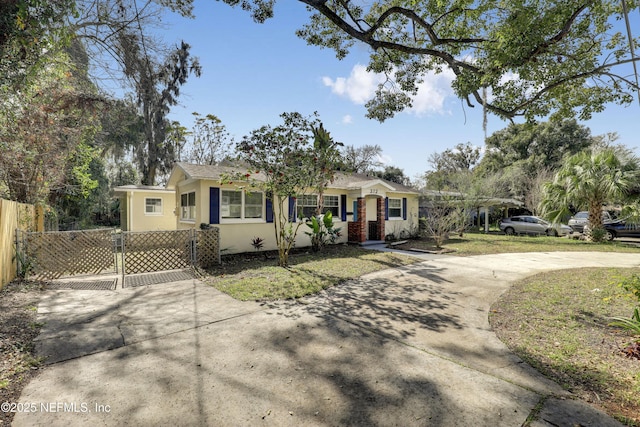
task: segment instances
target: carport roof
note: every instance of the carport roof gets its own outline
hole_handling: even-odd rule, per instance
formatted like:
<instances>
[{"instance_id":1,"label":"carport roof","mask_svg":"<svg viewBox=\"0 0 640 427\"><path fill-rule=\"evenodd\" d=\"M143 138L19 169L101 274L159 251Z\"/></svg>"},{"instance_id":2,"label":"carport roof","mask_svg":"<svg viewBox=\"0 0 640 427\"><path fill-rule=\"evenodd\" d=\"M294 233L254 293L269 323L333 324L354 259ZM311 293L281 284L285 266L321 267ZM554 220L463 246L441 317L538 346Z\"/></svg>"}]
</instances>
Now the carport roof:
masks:
<instances>
[{"instance_id":1,"label":"carport roof","mask_svg":"<svg viewBox=\"0 0 640 427\"><path fill-rule=\"evenodd\" d=\"M494 206L507 207L521 207L525 204L517 199L509 198L485 197L480 196L473 199L476 205L480 207L490 207ZM421 199L424 198L432 202L436 202L445 198L455 201L457 200L461 201L465 201L464 194L459 192L451 192L432 190L422 190Z\"/></svg>"}]
</instances>

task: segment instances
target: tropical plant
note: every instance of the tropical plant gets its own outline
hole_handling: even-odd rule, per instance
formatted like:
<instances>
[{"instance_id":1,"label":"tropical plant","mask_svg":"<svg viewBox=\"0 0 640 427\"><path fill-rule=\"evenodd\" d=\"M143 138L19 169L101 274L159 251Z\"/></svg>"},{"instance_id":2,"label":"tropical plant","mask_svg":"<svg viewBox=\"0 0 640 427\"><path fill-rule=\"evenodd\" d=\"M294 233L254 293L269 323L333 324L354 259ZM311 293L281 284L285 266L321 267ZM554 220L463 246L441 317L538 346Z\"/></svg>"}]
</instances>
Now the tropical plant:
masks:
<instances>
[{"instance_id":1,"label":"tropical plant","mask_svg":"<svg viewBox=\"0 0 640 427\"><path fill-rule=\"evenodd\" d=\"M319 215L313 216L305 223L312 231L304 233L311 237L312 250L316 252L320 251L327 243L335 243L336 239L340 237L340 227L334 229L333 218L331 211L327 211L324 215Z\"/></svg>"},{"instance_id":2,"label":"tropical plant","mask_svg":"<svg viewBox=\"0 0 640 427\"><path fill-rule=\"evenodd\" d=\"M513 124L490 135L485 142L485 154L474 171L485 177L498 173L502 176L503 185L509 190L506 196L525 201L525 207L536 214L540 200L541 184L552 179L556 171L562 166L564 158L590 148L599 137L592 137L590 129L573 120Z\"/></svg>"},{"instance_id":3,"label":"tropical plant","mask_svg":"<svg viewBox=\"0 0 640 427\"><path fill-rule=\"evenodd\" d=\"M311 118L302 116L299 112L282 113L283 124L273 127L266 125L253 131L236 146L241 162L250 166L250 170L244 169L228 177L235 181L241 180L249 187L260 188L273 203L275 240L278 250L278 266L287 267L289 254L294 245L298 229L306 223L292 219L292 203L306 191L317 190L318 179L314 174L313 128L319 124L316 115ZM265 177L259 180L251 177L259 173Z\"/></svg>"},{"instance_id":4,"label":"tropical plant","mask_svg":"<svg viewBox=\"0 0 640 427\"><path fill-rule=\"evenodd\" d=\"M635 335L640 336L640 308L635 306L633 314L631 318L623 317L612 317L611 320L610 325L620 327L624 329L629 331Z\"/></svg>"},{"instance_id":5,"label":"tropical plant","mask_svg":"<svg viewBox=\"0 0 640 427\"><path fill-rule=\"evenodd\" d=\"M591 230L602 229L602 206L609 202L623 201L636 183L639 171L637 158L628 151L620 148L603 148L583 151L567 158L564 164L555 175L554 180L545 185L541 209L544 216L553 222L560 222L571 214L570 207L578 209L586 208L589 212L588 221ZM598 231L592 231L590 237L595 241L601 241L605 234Z\"/></svg>"},{"instance_id":6,"label":"tropical plant","mask_svg":"<svg viewBox=\"0 0 640 427\"><path fill-rule=\"evenodd\" d=\"M327 132L321 122L318 126L312 126L313 138L313 158L311 164L311 175L313 179L313 186L317 193L317 204L316 215L321 215L324 207L324 191L330 182L334 179L336 168L340 155L339 149L343 144L333 140L328 131Z\"/></svg>"},{"instance_id":7,"label":"tropical plant","mask_svg":"<svg viewBox=\"0 0 640 427\"><path fill-rule=\"evenodd\" d=\"M251 241L251 245L253 246L256 251L260 251L263 248L264 244L264 239L259 237L253 237Z\"/></svg>"}]
</instances>

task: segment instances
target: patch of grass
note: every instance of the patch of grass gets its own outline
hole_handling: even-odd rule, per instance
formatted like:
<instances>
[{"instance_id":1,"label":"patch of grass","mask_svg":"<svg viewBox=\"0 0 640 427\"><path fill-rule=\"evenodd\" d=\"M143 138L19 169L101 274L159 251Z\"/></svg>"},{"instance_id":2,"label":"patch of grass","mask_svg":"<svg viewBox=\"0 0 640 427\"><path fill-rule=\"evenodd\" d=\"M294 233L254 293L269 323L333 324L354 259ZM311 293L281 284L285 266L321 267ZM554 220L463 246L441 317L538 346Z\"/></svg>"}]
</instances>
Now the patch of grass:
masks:
<instances>
[{"instance_id":1,"label":"patch of grass","mask_svg":"<svg viewBox=\"0 0 640 427\"><path fill-rule=\"evenodd\" d=\"M267 258L262 254L247 254L225 257L222 265L208 270L209 275L205 282L239 300L268 300L297 298L314 293L345 281L372 272L388 268L415 263L417 259L399 254L367 250L358 246L344 245L327 246L321 253L299 251L290 255L288 268L278 267L275 257Z\"/></svg>"},{"instance_id":2,"label":"patch of grass","mask_svg":"<svg viewBox=\"0 0 640 427\"><path fill-rule=\"evenodd\" d=\"M631 252L640 253L639 247L618 241L596 243L566 238L542 236L507 236L503 234L491 233L487 234L481 233L466 233L462 238L452 235L443 245L443 249L450 251L447 255L466 256L506 253L577 251L622 252ZM412 240L396 248L408 250L414 248L425 250L432 250L436 249L431 239L422 239L418 240Z\"/></svg>"},{"instance_id":3,"label":"patch of grass","mask_svg":"<svg viewBox=\"0 0 640 427\"><path fill-rule=\"evenodd\" d=\"M640 426L640 360L625 357L622 349L637 338L622 329L610 326L610 316L631 316L635 302L618 284L621 277L640 272L640 269L608 269L585 268L538 274L514 284L493 306L490 315L491 324L497 334L509 348L528 363L584 400L598 406L628 426Z\"/></svg>"}]
</instances>

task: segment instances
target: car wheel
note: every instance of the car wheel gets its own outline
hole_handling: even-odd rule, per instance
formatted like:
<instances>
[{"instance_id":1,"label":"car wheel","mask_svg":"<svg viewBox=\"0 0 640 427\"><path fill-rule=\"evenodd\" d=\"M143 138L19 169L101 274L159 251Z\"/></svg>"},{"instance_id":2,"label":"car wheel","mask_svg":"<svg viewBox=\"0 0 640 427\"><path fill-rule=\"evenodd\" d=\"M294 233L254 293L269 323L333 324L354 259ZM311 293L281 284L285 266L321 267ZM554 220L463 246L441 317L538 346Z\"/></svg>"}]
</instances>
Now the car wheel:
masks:
<instances>
[{"instance_id":1,"label":"car wheel","mask_svg":"<svg viewBox=\"0 0 640 427\"><path fill-rule=\"evenodd\" d=\"M515 234L515 232L514 228L510 227L506 227L504 231L506 235L510 235L510 236Z\"/></svg>"},{"instance_id":2,"label":"car wheel","mask_svg":"<svg viewBox=\"0 0 640 427\"><path fill-rule=\"evenodd\" d=\"M611 241L616 238L615 232L614 232L610 230L605 230L605 238L607 241Z\"/></svg>"},{"instance_id":3,"label":"car wheel","mask_svg":"<svg viewBox=\"0 0 640 427\"><path fill-rule=\"evenodd\" d=\"M558 233L557 230L553 229L549 229L546 231L546 235L549 236L554 237L558 237Z\"/></svg>"}]
</instances>

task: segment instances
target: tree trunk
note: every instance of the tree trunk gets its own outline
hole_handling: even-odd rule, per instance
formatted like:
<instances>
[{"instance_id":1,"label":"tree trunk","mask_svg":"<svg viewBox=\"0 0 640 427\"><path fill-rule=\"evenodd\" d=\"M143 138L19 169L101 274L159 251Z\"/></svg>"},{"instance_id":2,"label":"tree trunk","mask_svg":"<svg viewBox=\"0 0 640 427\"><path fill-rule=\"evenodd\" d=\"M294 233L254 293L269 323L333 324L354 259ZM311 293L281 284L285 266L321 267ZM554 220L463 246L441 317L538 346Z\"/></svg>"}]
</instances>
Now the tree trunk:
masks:
<instances>
[{"instance_id":1,"label":"tree trunk","mask_svg":"<svg viewBox=\"0 0 640 427\"><path fill-rule=\"evenodd\" d=\"M589 225L587 236L588 237L595 242L603 241L602 240L604 236L603 231L602 220L602 201L598 200L592 200L589 202L588 227Z\"/></svg>"}]
</instances>

